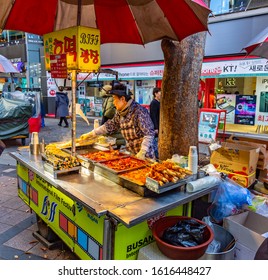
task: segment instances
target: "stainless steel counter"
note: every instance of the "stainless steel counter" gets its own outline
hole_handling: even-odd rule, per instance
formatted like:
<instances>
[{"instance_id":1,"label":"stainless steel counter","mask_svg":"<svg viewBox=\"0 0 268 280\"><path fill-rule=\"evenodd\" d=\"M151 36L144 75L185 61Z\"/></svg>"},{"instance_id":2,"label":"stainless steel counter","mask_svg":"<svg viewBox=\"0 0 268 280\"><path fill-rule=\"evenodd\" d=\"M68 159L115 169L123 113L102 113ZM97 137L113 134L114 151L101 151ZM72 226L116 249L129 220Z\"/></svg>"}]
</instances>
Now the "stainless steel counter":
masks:
<instances>
[{"instance_id":1,"label":"stainless steel counter","mask_svg":"<svg viewBox=\"0 0 268 280\"><path fill-rule=\"evenodd\" d=\"M139 195L93 172L86 170L87 174L83 172L76 174L65 175L56 179L50 174L44 170L43 163L41 156L30 155L28 150L9 153L13 158L39 175L58 189L71 198L79 202L99 216L106 215L114 218L128 227L133 226L155 215L172 209L180 205L186 204L213 191L218 186L214 186L194 193L180 192L176 189L154 197L146 198Z\"/></svg>"}]
</instances>

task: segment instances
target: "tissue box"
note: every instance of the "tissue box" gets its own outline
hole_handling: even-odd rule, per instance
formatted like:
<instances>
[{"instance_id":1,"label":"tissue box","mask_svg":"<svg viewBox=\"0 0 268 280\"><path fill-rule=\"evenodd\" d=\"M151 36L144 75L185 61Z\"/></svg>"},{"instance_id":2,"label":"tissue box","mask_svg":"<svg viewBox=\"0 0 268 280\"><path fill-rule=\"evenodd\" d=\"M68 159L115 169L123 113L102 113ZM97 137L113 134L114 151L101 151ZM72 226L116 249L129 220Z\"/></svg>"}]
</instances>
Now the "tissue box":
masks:
<instances>
[{"instance_id":1,"label":"tissue box","mask_svg":"<svg viewBox=\"0 0 268 280\"><path fill-rule=\"evenodd\" d=\"M262 243L265 239L265 237L261 235L268 232L268 218L266 217L251 211L247 211L240 214L235 215L224 218L223 223L223 227L227 230L233 235L236 240L235 257L236 259L245 260L253 260L258 249Z\"/></svg>"}]
</instances>

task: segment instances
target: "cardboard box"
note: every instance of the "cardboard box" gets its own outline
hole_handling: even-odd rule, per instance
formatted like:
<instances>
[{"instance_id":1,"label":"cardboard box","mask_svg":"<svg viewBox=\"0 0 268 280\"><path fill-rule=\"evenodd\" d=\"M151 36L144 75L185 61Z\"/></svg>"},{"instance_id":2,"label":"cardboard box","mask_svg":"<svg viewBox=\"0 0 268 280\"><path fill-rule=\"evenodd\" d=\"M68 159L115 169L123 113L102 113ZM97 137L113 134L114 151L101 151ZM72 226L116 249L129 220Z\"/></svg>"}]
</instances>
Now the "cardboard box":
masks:
<instances>
[{"instance_id":1,"label":"cardboard box","mask_svg":"<svg viewBox=\"0 0 268 280\"><path fill-rule=\"evenodd\" d=\"M268 169L263 169L265 170L260 170L258 178L259 181L268 183Z\"/></svg>"},{"instance_id":2,"label":"cardboard box","mask_svg":"<svg viewBox=\"0 0 268 280\"><path fill-rule=\"evenodd\" d=\"M268 168L268 150L267 152L268 147L266 143L262 143L246 141L236 140L233 139L233 136L232 136L228 139L226 139L226 142L243 145L250 146L256 148L260 148L258 161L257 164L257 168L261 170ZM255 139L255 141L259 141L257 140Z\"/></svg>"},{"instance_id":3,"label":"cardboard box","mask_svg":"<svg viewBox=\"0 0 268 280\"><path fill-rule=\"evenodd\" d=\"M235 181L240 185L244 187L249 187L255 180L256 169L259 156L259 149L251 146L238 144L236 143L223 142L222 147L212 152L210 160L210 163L212 163L218 171L228 174L228 177Z\"/></svg>"},{"instance_id":4,"label":"cardboard box","mask_svg":"<svg viewBox=\"0 0 268 280\"><path fill-rule=\"evenodd\" d=\"M236 242L236 245L234 251L234 259L237 260L254 260L255 254L256 256L256 251L250 250L250 249L239 242Z\"/></svg>"},{"instance_id":5,"label":"cardboard box","mask_svg":"<svg viewBox=\"0 0 268 280\"><path fill-rule=\"evenodd\" d=\"M247 211L240 214L235 215L224 218L223 223L223 227L233 235L236 240L235 258L241 260L254 259L256 253L258 249L265 239L265 237L261 235L268 232L268 218L266 217L251 211Z\"/></svg>"}]
</instances>

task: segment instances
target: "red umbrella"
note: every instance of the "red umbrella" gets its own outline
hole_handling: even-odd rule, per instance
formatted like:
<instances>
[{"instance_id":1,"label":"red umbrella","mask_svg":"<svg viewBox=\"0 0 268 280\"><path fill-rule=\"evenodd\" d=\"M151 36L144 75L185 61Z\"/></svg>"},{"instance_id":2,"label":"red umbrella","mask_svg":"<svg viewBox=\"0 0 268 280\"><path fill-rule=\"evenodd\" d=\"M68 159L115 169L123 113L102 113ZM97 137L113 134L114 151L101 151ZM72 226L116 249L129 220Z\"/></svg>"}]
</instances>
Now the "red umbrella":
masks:
<instances>
[{"instance_id":1,"label":"red umbrella","mask_svg":"<svg viewBox=\"0 0 268 280\"><path fill-rule=\"evenodd\" d=\"M249 42L245 48L243 48L247 53L249 55L262 57L268 59L268 27L267 27Z\"/></svg>"},{"instance_id":2,"label":"red umbrella","mask_svg":"<svg viewBox=\"0 0 268 280\"><path fill-rule=\"evenodd\" d=\"M78 25L100 29L101 39L101 43L121 43L144 44L166 38L179 41L188 36L195 33L207 30L207 26L208 16L211 12L202 0L94 0L4 0L0 0L0 29L15 30L19 30L40 35Z\"/></svg>"}]
</instances>

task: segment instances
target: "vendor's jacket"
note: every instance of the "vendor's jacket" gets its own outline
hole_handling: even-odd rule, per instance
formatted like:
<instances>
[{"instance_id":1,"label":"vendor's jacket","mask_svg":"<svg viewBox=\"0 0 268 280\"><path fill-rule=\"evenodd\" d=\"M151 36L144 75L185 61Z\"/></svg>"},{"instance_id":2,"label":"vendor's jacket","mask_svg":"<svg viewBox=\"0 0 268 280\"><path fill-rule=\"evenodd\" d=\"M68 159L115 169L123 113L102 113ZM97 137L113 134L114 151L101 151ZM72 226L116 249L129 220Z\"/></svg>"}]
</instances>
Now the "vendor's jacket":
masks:
<instances>
[{"instance_id":1,"label":"vendor's jacket","mask_svg":"<svg viewBox=\"0 0 268 280\"><path fill-rule=\"evenodd\" d=\"M154 158L153 143L154 133L154 126L149 114L148 110L140 105L140 104L133 100L129 107L128 113L124 117L120 115L117 111L113 119L107 121L105 124L106 129L108 133L112 133L120 127L121 128L121 132L126 141L126 147L129 152L136 154L143 148L146 152L146 157L150 158Z\"/></svg>"}]
</instances>

